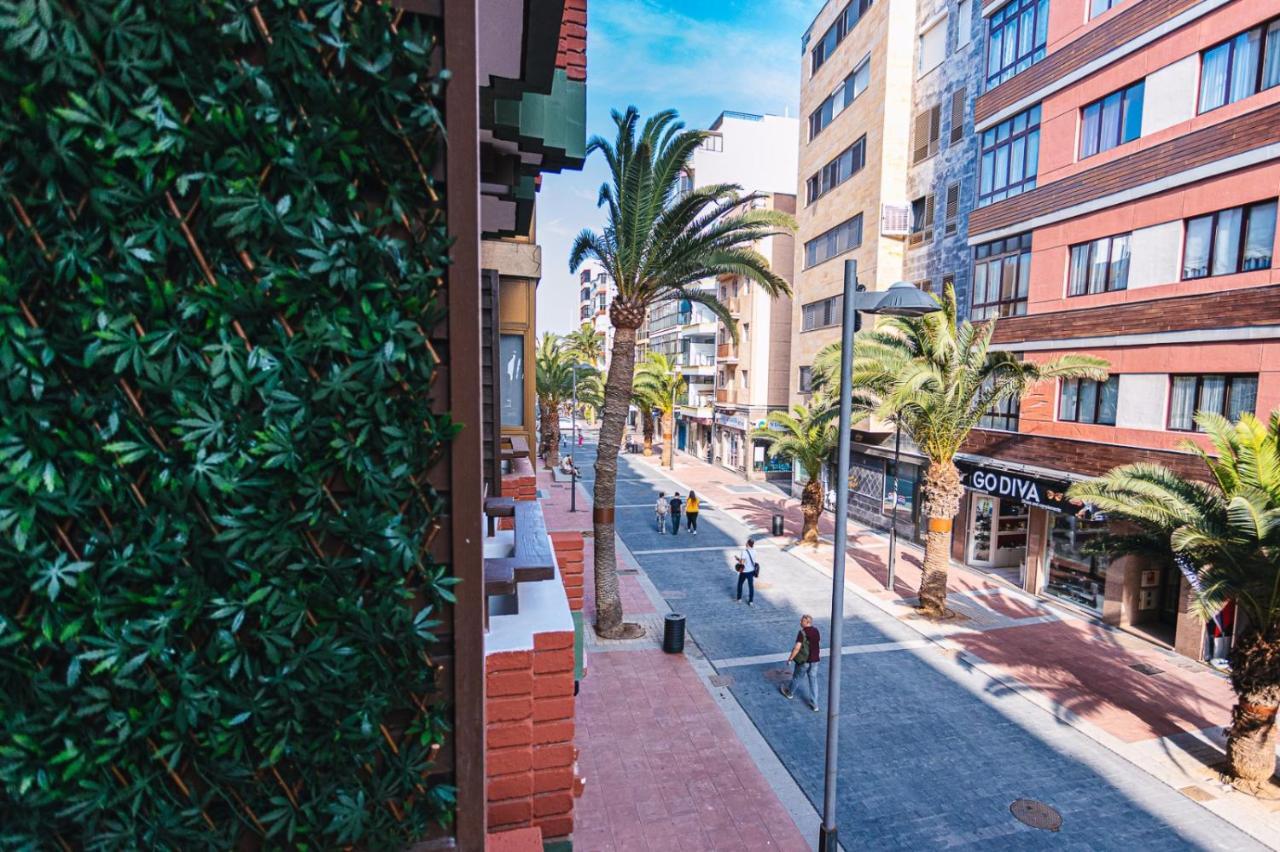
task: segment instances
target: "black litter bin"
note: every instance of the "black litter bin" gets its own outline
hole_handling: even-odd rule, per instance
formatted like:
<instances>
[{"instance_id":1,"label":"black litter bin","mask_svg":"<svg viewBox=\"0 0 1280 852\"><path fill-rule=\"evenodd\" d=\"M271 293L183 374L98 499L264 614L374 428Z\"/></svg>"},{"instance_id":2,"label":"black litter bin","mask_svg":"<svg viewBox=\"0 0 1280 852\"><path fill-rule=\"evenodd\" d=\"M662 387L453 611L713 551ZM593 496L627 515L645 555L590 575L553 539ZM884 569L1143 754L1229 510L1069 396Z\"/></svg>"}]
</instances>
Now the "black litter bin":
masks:
<instances>
[{"instance_id":1,"label":"black litter bin","mask_svg":"<svg viewBox=\"0 0 1280 852\"><path fill-rule=\"evenodd\" d=\"M782 514L774 514L772 517L772 535L776 537L784 535L784 519Z\"/></svg>"},{"instance_id":2,"label":"black litter bin","mask_svg":"<svg viewBox=\"0 0 1280 852\"><path fill-rule=\"evenodd\" d=\"M672 654L682 653L685 641L685 615L676 613L670 613L665 616L663 647L664 652Z\"/></svg>"}]
</instances>

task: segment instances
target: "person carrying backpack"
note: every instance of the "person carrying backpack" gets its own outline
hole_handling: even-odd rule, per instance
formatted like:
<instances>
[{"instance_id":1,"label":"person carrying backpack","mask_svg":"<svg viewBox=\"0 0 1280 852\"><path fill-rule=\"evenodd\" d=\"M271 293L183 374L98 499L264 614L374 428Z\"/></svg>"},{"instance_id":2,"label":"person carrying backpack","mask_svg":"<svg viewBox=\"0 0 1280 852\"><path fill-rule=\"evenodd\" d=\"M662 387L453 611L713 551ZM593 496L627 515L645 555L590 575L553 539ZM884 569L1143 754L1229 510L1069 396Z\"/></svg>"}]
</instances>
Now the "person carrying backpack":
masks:
<instances>
[{"instance_id":1,"label":"person carrying backpack","mask_svg":"<svg viewBox=\"0 0 1280 852\"><path fill-rule=\"evenodd\" d=\"M687 522L687 529L692 535L697 535L697 523L700 505L695 492L691 490L686 501L685 508L685 514Z\"/></svg>"},{"instance_id":2,"label":"person carrying backpack","mask_svg":"<svg viewBox=\"0 0 1280 852\"><path fill-rule=\"evenodd\" d=\"M807 680L810 697L810 707L815 712L819 711L816 678L816 669L820 656L820 635L810 615L804 614L800 620L800 629L797 634L794 646L787 660L795 665L789 686L780 687L781 694L788 699L793 699L803 673Z\"/></svg>"},{"instance_id":3,"label":"person carrying backpack","mask_svg":"<svg viewBox=\"0 0 1280 852\"><path fill-rule=\"evenodd\" d=\"M671 518L671 527L673 535L678 535L680 524L680 518L684 502L677 490L669 502L669 506Z\"/></svg>"},{"instance_id":4,"label":"person carrying backpack","mask_svg":"<svg viewBox=\"0 0 1280 852\"><path fill-rule=\"evenodd\" d=\"M658 534L664 534L669 510L669 504L664 492L660 492L655 507L655 517Z\"/></svg>"}]
</instances>

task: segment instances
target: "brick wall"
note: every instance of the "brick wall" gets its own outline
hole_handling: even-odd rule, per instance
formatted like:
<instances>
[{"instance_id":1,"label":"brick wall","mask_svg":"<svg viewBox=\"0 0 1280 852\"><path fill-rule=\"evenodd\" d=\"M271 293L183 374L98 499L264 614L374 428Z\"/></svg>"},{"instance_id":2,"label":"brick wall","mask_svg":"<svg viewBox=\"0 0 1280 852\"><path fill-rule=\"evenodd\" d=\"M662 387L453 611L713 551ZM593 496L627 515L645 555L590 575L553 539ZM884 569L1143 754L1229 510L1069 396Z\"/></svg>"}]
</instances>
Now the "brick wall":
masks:
<instances>
[{"instance_id":1,"label":"brick wall","mask_svg":"<svg viewBox=\"0 0 1280 852\"><path fill-rule=\"evenodd\" d=\"M537 486L536 471L528 459L516 459L512 464L512 472L504 475L502 479L502 496L521 501L535 500L537 495ZM500 518L498 528L506 530L514 529L514 518Z\"/></svg>"},{"instance_id":2,"label":"brick wall","mask_svg":"<svg viewBox=\"0 0 1280 852\"><path fill-rule=\"evenodd\" d=\"M571 611L581 611L583 606L584 580L584 544L582 533L578 531L549 533Z\"/></svg>"},{"instance_id":3,"label":"brick wall","mask_svg":"<svg viewBox=\"0 0 1280 852\"><path fill-rule=\"evenodd\" d=\"M555 67L565 69L569 80L586 81L587 72L586 56L587 36L587 0L566 0L563 15Z\"/></svg>"},{"instance_id":4,"label":"brick wall","mask_svg":"<svg viewBox=\"0 0 1280 852\"><path fill-rule=\"evenodd\" d=\"M565 837L573 831L573 799L580 786L576 777L576 750L573 744L574 732L574 635L570 630L535 634L533 650L499 652L486 656L486 776L489 830L537 826L547 838Z\"/></svg>"}]
</instances>

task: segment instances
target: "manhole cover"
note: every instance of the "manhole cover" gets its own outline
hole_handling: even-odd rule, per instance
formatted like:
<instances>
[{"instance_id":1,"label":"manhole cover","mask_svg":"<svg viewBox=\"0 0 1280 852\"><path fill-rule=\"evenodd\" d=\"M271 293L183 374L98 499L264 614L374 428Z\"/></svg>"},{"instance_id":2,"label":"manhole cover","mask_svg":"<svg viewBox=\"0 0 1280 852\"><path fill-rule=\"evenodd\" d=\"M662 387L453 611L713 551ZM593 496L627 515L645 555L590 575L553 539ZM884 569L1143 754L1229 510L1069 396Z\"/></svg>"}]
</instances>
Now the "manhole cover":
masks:
<instances>
[{"instance_id":1,"label":"manhole cover","mask_svg":"<svg viewBox=\"0 0 1280 852\"><path fill-rule=\"evenodd\" d=\"M1017 799L1010 806L1010 810L1014 817L1024 824L1038 829L1056 832L1060 830L1062 823L1062 817L1055 809L1040 801L1025 799Z\"/></svg>"},{"instance_id":2,"label":"manhole cover","mask_svg":"<svg viewBox=\"0 0 1280 852\"><path fill-rule=\"evenodd\" d=\"M729 675L716 675L709 678L711 684L716 687L730 687L733 685L734 681L733 677Z\"/></svg>"},{"instance_id":3,"label":"manhole cover","mask_svg":"<svg viewBox=\"0 0 1280 852\"><path fill-rule=\"evenodd\" d=\"M663 590L659 592L661 596L668 600L684 600L687 596L687 592L680 590Z\"/></svg>"},{"instance_id":4,"label":"manhole cover","mask_svg":"<svg viewBox=\"0 0 1280 852\"><path fill-rule=\"evenodd\" d=\"M1128 667L1138 672L1148 676L1154 676L1162 673L1163 670L1146 663L1139 663L1137 664L1132 664Z\"/></svg>"}]
</instances>

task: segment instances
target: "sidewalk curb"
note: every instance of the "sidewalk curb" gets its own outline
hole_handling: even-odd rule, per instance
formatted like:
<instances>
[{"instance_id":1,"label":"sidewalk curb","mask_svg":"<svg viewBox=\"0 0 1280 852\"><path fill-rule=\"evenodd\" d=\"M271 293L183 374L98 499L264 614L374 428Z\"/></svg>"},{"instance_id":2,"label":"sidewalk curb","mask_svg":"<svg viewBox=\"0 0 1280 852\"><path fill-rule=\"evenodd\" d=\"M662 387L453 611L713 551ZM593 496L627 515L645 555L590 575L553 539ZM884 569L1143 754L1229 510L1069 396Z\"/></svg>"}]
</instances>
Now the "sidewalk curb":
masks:
<instances>
[{"instance_id":1,"label":"sidewalk curb","mask_svg":"<svg viewBox=\"0 0 1280 852\"><path fill-rule=\"evenodd\" d=\"M792 819L798 831L812 850L817 850L816 839L821 823L821 816L728 687L716 687L710 680L717 672L700 647L692 630L686 628L686 636L697 651L683 655L697 674L703 686L724 715L751 759ZM642 567L636 577L655 610L664 616L672 610ZM615 533L616 549L638 568L640 564L622 538Z\"/></svg>"}]
</instances>

